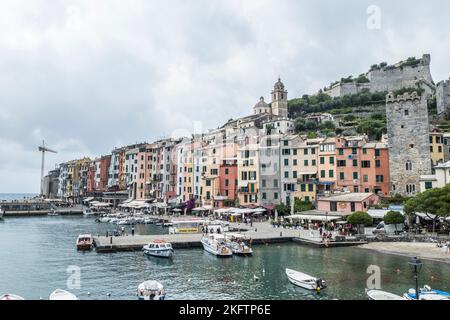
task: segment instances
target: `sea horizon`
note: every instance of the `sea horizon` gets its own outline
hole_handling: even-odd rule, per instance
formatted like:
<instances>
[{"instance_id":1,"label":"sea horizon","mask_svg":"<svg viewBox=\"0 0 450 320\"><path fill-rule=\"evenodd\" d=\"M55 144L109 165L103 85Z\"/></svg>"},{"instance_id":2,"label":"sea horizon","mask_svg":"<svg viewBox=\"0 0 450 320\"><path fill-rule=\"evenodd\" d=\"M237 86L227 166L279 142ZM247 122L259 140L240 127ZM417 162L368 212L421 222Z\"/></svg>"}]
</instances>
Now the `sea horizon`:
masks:
<instances>
[{"instance_id":1,"label":"sea horizon","mask_svg":"<svg viewBox=\"0 0 450 320\"><path fill-rule=\"evenodd\" d=\"M34 197L40 195L37 193L0 193L0 201L4 201L21 200L21 199Z\"/></svg>"}]
</instances>

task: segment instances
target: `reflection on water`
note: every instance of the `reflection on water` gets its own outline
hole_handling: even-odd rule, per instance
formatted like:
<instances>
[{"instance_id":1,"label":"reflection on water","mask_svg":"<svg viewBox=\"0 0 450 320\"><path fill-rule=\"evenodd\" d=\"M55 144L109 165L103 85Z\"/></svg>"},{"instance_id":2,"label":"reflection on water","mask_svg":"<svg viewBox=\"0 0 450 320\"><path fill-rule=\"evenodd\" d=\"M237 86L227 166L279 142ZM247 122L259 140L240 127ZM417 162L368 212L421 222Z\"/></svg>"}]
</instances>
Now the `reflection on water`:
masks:
<instances>
[{"instance_id":1,"label":"reflection on water","mask_svg":"<svg viewBox=\"0 0 450 320\"><path fill-rule=\"evenodd\" d=\"M7 218L0 225L0 294L9 292L18 294L30 299L46 298L56 288L66 288L68 266L75 265L81 268L81 289L68 289L83 299L108 299L107 293L111 293L111 299L135 299L137 285L145 280L154 279L163 283L167 292L167 299L365 299L365 289L367 277L366 268L373 264L380 266L382 289L401 294L414 285L407 258L381 254L356 248L336 248L320 249L292 244L255 246L253 257L233 257L229 259L220 259L199 249L176 250L172 260L146 256L141 252L98 254L94 252L76 252L75 241L79 233L103 234L114 229L112 225L95 223L91 217L56 217ZM425 261L420 277L421 284L428 284L441 290L450 291L450 265ZM292 268L325 279L329 287L319 294L312 293L290 284L285 274L285 268ZM151 225L135 227L138 234L150 234L167 233L167 229ZM256 282L254 276L260 278Z\"/></svg>"}]
</instances>

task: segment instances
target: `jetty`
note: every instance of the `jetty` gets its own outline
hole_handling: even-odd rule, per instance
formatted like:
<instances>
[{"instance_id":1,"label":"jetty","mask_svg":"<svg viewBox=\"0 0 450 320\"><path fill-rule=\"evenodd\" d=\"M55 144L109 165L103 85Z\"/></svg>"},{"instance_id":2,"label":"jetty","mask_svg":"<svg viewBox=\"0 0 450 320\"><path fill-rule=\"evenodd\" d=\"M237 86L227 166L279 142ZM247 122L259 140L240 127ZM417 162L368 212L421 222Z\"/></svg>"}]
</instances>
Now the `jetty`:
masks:
<instances>
[{"instance_id":1,"label":"jetty","mask_svg":"<svg viewBox=\"0 0 450 320\"><path fill-rule=\"evenodd\" d=\"M241 232L251 243L251 245L261 245L281 243L297 243L305 245L310 245L323 248L328 247L351 246L364 244L367 242L355 241L336 241L322 242L318 234L311 238L306 238L301 230L296 229L274 228L268 222L262 223L254 223L253 226L242 224L230 223L231 229L237 230L246 230ZM199 233L194 234L172 234L150 235L102 236L94 236L94 245L97 253L123 252L126 251L140 251L144 245L155 240L164 240L171 243L174 249L202 248L201 239L203 235Z\"/></svg>"}]
</instances>

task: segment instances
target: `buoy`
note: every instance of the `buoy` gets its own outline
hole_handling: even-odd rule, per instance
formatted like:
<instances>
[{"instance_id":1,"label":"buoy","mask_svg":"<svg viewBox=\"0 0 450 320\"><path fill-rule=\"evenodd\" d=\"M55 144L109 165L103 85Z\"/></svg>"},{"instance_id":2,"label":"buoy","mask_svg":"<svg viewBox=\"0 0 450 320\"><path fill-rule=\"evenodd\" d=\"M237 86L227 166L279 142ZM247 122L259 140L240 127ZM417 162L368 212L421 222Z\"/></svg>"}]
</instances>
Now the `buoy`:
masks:
<instances>
[{"instance_id":1,"label":"buoy","mask_svg":"<svg viewBox=\"0 0 450 320\"><path fill-rule=\"evenodd\" d=\"M89 292L87 292L87 295L90 296L92 294Z\"/></svg>"}]
</instances>

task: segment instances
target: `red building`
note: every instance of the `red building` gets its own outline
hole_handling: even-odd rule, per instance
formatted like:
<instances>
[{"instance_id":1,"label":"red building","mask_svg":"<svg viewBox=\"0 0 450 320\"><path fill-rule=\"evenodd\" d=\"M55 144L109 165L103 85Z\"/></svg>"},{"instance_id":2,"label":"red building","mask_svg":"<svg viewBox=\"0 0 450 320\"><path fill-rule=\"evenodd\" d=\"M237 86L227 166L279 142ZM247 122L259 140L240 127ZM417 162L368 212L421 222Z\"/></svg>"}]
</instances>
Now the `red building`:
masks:
<instances>
[{"instance_id":1,"label":"red building","mask_svg":"<svg viewBox=\"0 0 450 320\"><path fill-rule=\"evenodd\" d=\"M107 191L108 187L109 169L111 162L111 155L109 155L101 157L100 162L100 178L99 191L104 192L102 191Z\"/></svg>"},{"instance_id":2,"label":"red building","mask_svg":"<svg viewBox=\"0 0 450 320\"><path fill-rule=\"evenodd\" d=\"M220 195L214 197L214 207L220 208L225 207L226 201L232 201L236 200L237 196L237 175L238 177L237 160L235 159L231 159L227 160L224 160L220 166L219 175L219 191Z\"/></svg>"}]
</instances>

